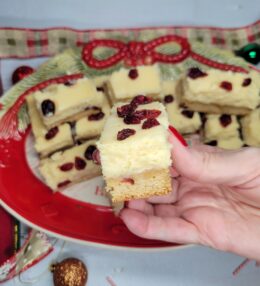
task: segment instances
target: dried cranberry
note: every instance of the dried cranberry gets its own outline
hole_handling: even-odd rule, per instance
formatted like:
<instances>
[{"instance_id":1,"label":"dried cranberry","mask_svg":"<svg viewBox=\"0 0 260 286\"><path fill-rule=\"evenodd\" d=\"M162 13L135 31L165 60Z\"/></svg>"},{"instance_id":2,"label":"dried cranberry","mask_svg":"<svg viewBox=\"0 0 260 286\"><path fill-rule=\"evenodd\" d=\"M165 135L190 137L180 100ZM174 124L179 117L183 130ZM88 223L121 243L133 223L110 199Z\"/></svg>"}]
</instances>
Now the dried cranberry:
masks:
<instances>
[{"instance_id":1,"label":"dried cranberry","mask_svg":"<svg viewBox=\"0 0 260 286\"><path fill-rule=\"evenodd\" d=\"M166 95L164 98L164 102L166 103L170 103L174 101L174 97L173 96L169 94L170 95Z\"/></svg>"},{"instance_id":2,"label":"dried cranberry","mask_svg":"<svg viewBox=\"0 0 260 286\"><path fill-rule=\"evenodd\" d=\"M135 134L137 132L133 129L126 128L128 129L122 129L122 130L118 132L117 136L117 140L121 141L124 140L129 137Z\"/></svg>"},{"instance_id":3,"label":"dried cranberry","mask_svg":"<svg viewBox=\"0 0 260 286\"><path fill-rule=\"evenodd\" d=\"M187 109L188 107L185 103L181 103L179 106L182 108Z\"/></svg>"},{"instance_id":4,"label":"dried cranberry","mask_svg":"<svg viewBox=\"0 0 260 286\"><path fill-rule=\"evenodd\" d=\"M54 127L50 129L45 135L45 139L48 140L49 140L55 137L59 131L59 128L58 127Z\"/></svg>"},{"instance_id":5,"label":"dried cranberry","mask_svg":"<svg viewBox=\"0 0 260 286\"><path fill-rule=\"evenodd\" d=\"M97 149L93 152L92 157L93 163L98 164L96 165L100 165L101 164L100 153L98 149Z\"/></svg>"},{"instance_id":6,"label":"dried cranberry","mask_svg":"<svg viewBox=\"0 0 260 286\"><path fill-rule=\"evenodd\" d=\"M183 115L188 118L192 118L194 114L194 112L190 110L186 109L185 109L181 111L182 115Z\"/></svg>"},{"instance_id":7,"label":"dried cranberry","mask_svg":"<svg viewBox=\"0 0 260 286\"><path fill-rule=\"evenodd\" d=\"M141 123L141 119L137 116L133 115L135 114L129 114L131 115L126 115L124 118L124 123L129 125L130 124L139 124Z\"/></svg>"},{"instance_id":8,"label":"dried cranberry","mask_svg":"<svg viewBox=\"0 0 260 286\"><path fill-rule=\"evenodd\" d=\"M222 81L220 85L221 88L227 90L227 91L231 91L232 89L232 83L227 81Z\"/></svg>"},{"instance_id":9,"label":"dried cranberry","mask_svg":"<svg viewBox=\"0 0 260 286\"><path fill-rule=\"evenodd\" d=\"M188 75L187 73L188 77L189 77L193 79L196 79L200 77L204 77L207 76L207 73L206 73L202 71L198 68L196 67L192 67L194 68L190 68L188 71Z\"/></svg>"},{"instance_id":10,"label":"dried cranberry","mask_svg":"<svg viewBox=\"0 0 260 286\"><path fill-rule=\"evenodd\" d=\"M200 113L201 123L202 121L202 126L204 126L207 120L207 118L205 113Z\"/></svg>"},{"instance_id":11,"label":"dried cranberry","mask_svg":"<svg viewBox=\"0 0 260 286\"><path fill-rule=\"evenodd\" d=\"M138 70L136 69L130 69L128 74L129 78L133 79L133 80L137 78L138 76Z\"/></svg>"},{"instance_id":12,"label":"dried cranberry","mask_svg":"<svg viewBox=\"0 0 260 286\"><path fill-rule=\"evenodd\" d=\"M81 140L77 140L75 143L77 146L82 145L84 142Z\"/></svg>"},{"instance_id":13,"label":"dried cranberry","mask_svg":"<svg viewBox=\"0 0 260 286\"><path fill-rule=\"evenodd\" d=\"M55 112L55 106L54 102L48 99L46 100L45 100L41 103L41 107L42 113L44 116L50 116L54 114Z\"/></svg>"},{"instance_id":14,"label":"dried cranberry","mask_svg":"<svg viewBox=\"0 0 260 286\"><path fill-rule=\"evenodd\" d=\"M65 180L67 181L64 181L58 184L57 187L60 188L64 187L72 182L69 180Z\"/></svg>"},{"instance_id":15,"label":"dried cranberry","mask_svg":"<svg viewBox=\"0 0 260 286\"><path fill-rule=\"evenodd\" d=\"M252 81L251 78L245 78L242 84L243 87L249 86L250 85Z\"/></svg>"},{"instance_id":16,"label":"dried cranberry","mask_svg":"<svg viewBox=\"0 0 260 286\"><path fill-rule=\"evenodd\" d=\"M66 86L72 86L74 84L70 81L67 81L63 84Z\"/></svg>"},{"instance_id":17,"label":"dried cranberry","mask_svg":"<svg viewBox=\"0 0 260 286\"><path fill-rule=\"evenodd\" d=\"M135 183L134 179L130 178L124 178L120 181L123 183L128 183L132 185L136 184Z\"/></svg>"},{"instance_id":18,"label":"dried cranberry","mask_svg":"<svg viewBox=\"0 0 260 286\"><path fill-rule=\"evenodd\" d=\"M84 157L88 160L92 160L92 156L95 150L97 150L97 147L94 145L89 145L86 150L84 154Z\"/></svg>"},{"instance_id":19,"label":"dried cranberry","mask_svg":"<svg viewBox=\"0 0 260 286\"><path fill-rule=\"evenodd\" d=\"M213 146L217 146L217 140L212 140L212 141L205 143L208 145Z\"/></svg>"},{"instance_id":20,"label":"dried cranberry","mask_svg":"<svg viewBox=\"0 0 260 286\"><path fill-rule=\"evenodd\" d=\"M143 109L145 110L138 110L133 113L133 115L137 116L138 118L142 120L145 119L157 118L161 113L161 111L159 110L147 110Z\"/></svg>"},{"instance_id":21,"label":"dried cranberry","mask_svg":"<svg viewBox=\"0 0 260 286\"><path fill-rule=\"evenodd\" d=\"M96 87L96 90L102 92L104 92L104 90L105 92L104 87Z\"/></svg>"},{"instance_id":22,"label":"dried cranberry","mask_svg":"<svg viewBox=\"0 0 260 286\"><path fill-rule=\"evenodd\" d=\"M118 117L125 117L125 116L130 114L134 111L136 107L133 105L127 104L122 106L121 106L117 108L117 111Z\"/></svg>"},{"instance_id":23,"label":"dried cranberry","mask_svg":"<svg viewBox=\"0 0 260 286\"><path fill-rule=\"evenodd\" d=\"M86 165L86 161L83 159L79 157L75 157L75 167L77 170L81 170L85 169Z\"/></svg>"},{"instance_id":24,"label":"dried cranberry","mask_svg":"<svg viewBox=\"0 0 260 286\"><path fill-rule=\"evenodd\" d=\"M59 168L60 170L65 172L69 171L73 168L74 164L71 162L67 163L66 163L60 166Z\"/></svg>"},{"instance_id":25,"label":"dried cranberry","mask_svg":"<svg viewBox=\"0 0 260 286\"><path fill-rule=\"evenodd\" d=\"M142 126L142 129L149 129L156 126L160 125L160 123L156 120L158 119L153 118L145 120Z\"/></svg>"},{"instance_id":26,"label":"dried cranberry","mask_svg":"<svg viewBox=\"0 0 260 286\"><path fill-rule=\"evenodd\" d=\"M89 115L88 118L89 121L97 121L102 119L102 117L103 119L105 115L101 110L101 112L94 114Z\"/></svg>"},{"instance_id":27,"label":"dried cranberry","mask_svg":"<svg viewBox=\"0 0 260 286\"><path fill-rule=\"evenodd\" d=\"M134 106L138 106L138 105L151 103L154 100L150 97L149 97L142 95L137 95L139 96L135 96L132 100L130 104Z\"/></svg>"},{"instance_id":28,"label":"dried cranberry","mask_svg":"<svg viewBox=\"0 0 260 286\"><path fill-rule=\"evenodd\" d=\"M222 126L225 127L229 125L230 123L231 125L232 120L231 116L227 114L222 114L224 115L221 115L219 119Z\"/></svg>"}]
</instances>

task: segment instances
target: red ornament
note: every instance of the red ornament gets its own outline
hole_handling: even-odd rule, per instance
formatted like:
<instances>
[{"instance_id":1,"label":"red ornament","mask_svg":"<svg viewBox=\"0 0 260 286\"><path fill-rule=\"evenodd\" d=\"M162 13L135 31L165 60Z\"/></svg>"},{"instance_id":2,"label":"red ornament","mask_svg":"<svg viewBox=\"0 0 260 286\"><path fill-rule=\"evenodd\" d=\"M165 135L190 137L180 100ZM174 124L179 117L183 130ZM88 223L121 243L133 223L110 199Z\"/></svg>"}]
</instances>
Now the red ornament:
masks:
<instances>
[{"instance_id":1,"label":"red ornament","mask_svg":"<svg viewBox=\"0 0 260 286\"><path fill-rule=\"evenodd\" d=\"M22 66L18 67L13 73L12 78L12 83L15 84L21 80L28 76L34 72L34 69L32 67L28 66Z\"/></svg>"}]
</instances>

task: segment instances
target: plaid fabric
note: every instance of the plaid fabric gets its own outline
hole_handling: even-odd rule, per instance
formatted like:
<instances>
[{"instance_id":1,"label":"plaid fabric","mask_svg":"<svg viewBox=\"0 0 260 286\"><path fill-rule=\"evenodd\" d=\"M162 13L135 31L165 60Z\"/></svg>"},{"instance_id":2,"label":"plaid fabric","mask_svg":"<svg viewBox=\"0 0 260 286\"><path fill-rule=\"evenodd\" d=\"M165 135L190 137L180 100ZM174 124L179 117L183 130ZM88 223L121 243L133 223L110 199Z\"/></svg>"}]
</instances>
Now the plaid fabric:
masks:
<instances>
[{"instance_id":1,"label":"plaid fabric","mask_svg":"<svg viewBox=\"0 0 260 286\"><path fill-rule=\"evenodd\" d=\"M128 41L132 39L146 41L162 35L171 34L179 35L187 38L192 41L198 41L205 44L233 50L237 49L251 42L256 42L260 43L260 19L258 21L248 26L240 28L231 28L227 29L207 27L170 27L152 28L130 29L98 30L78 30L67 28L33 29L27 29L5 28L0 29L0 58L25 58L45 56L50 56L59 53L65 49L70 47L81 46L85 43L95 38L105 38L118 39Z\"/></svg>"}]
</instances>

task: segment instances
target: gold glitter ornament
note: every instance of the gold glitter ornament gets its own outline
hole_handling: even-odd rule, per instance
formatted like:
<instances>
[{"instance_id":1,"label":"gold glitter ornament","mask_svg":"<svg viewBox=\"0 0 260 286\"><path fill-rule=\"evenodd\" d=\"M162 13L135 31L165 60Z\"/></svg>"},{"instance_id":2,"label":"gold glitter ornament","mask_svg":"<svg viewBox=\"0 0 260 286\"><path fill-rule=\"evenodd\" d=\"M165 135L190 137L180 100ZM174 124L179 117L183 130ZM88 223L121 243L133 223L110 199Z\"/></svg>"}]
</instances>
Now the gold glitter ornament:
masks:
<instances>
[{"instance_id":1,"label":"gold glitter ornament","mask_svg":"<svg viewBox=\"0 0 260 286\"><path fill-rule=\"evenodd\" d=\"M85 264L80 260L75 258L68 258L58 263L51 265L51 271L53 274L53 281L55 286L82 286L86 285L88 274Z\"/></svg>"}]
</instances>

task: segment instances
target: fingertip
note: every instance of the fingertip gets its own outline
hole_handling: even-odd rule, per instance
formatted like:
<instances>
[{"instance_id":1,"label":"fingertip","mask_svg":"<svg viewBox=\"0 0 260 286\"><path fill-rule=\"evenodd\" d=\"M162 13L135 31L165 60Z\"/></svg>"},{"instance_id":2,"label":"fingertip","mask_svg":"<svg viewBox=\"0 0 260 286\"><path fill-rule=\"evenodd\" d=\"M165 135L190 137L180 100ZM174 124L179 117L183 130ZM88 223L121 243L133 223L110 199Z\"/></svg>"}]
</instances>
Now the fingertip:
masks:
<instances>
[{"instance_id":1,"label":"fingertip","mask_svg":"<svg viewBox=\"0 0 260 286\"><path fill-rule=\"evenodd\" d=\"M123 209L120 214L120 217L126 225L129 230L135 234L139 236L143 236L141 235L145 232L147 223L147 217L145 214L133 209Z\"/></svg>"}]
</instances>

